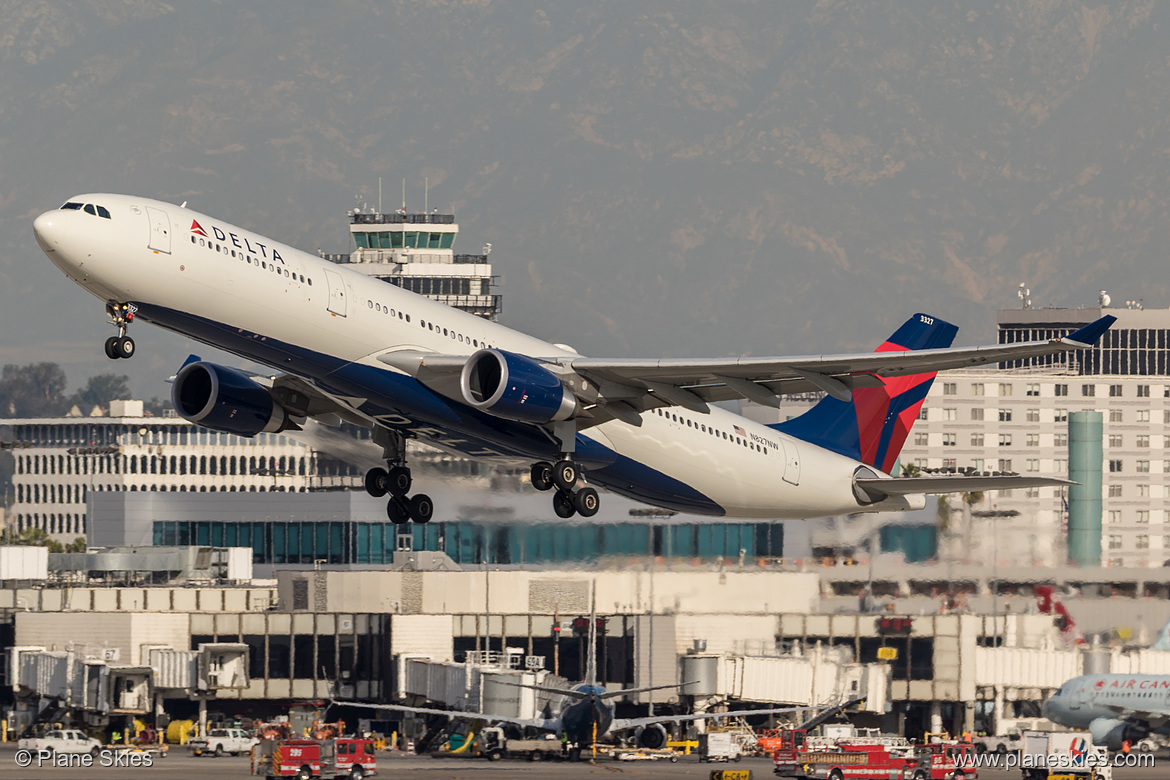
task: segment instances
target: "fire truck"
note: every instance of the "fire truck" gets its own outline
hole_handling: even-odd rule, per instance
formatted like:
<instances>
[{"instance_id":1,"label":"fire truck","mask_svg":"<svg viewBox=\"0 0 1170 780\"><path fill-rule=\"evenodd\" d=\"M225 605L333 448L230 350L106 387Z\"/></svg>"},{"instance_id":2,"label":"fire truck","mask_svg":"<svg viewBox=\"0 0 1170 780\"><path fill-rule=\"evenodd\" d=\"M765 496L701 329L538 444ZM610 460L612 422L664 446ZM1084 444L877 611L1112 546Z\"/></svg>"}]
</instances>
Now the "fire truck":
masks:
<instances>
[{"instance_id":1,"label":"fire truck","mask_svg":"<svg viewBox=\"0 0 1170 780\"><path fill-rule=\"evenodd\" d=\"M913 753L915 760L914 765L906 769L905 780L976 780L977 772L974 762L974 746L967 743L945 742L934 742L916 746Z\"/></svg>"},{"instance_id":2,"label":"fire truck","mask_svg":"<svg viewBox=\"0 0 1170 780\"><path fill-rule=\"evenodd\" d=\"M794 744L777 750L774 755L774 771L776 775L804 780L903 780L907 769L916 766L917 760L907 749L874 742L859 743L842 743L832 750L804 750L804 744ZM792 735L800 739L804 734Z\"/></svg>"},{"instance_id":3,"label":"fire truck","mask_svg":"<svg viewBox=\"0 0 1170 780\"><path fill-rule=\"evenodd\" d=\"M350 778L357 780L377 774L375 750L373 740L345 738L330 739L307 739L263 740L252 752L252 774L273 778L294 777L298 780L309 780L313 778Z\"/></svg>"}]
</instances>

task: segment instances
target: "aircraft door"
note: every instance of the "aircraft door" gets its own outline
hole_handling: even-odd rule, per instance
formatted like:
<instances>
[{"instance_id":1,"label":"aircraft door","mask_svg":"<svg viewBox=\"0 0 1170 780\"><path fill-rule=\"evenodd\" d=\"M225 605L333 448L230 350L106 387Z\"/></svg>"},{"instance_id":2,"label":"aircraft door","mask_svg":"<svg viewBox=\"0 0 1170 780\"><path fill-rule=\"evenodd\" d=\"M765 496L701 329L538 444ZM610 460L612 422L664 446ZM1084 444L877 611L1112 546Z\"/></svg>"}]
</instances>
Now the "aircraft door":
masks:
<instances>
[{"instance_id":1,"label":"aircraft door","mask_svg":"<svg viewBox=\"0 0 1170 780\"><path fill-rule=\"evenodd\" d=\"M171 254L171 232L169 216L164 210L148 206L146 208L150 229L148 247L155 251Z\"/></svg>"},{"instance_id":2,"label":"aircraft door","mask_svg":"<svg viewBox=\"0 0 1170 780\"><path fill-rule=\"evenodd\" d=\"M797 486L800 478L800 456L798 447L794 441L786 440L782 440L785 460L785 465L783 475L783 480Z\"/></svg>"},{"instance_id":3,"label":"aircraft door","mask_svg":"<svg viewBox=\"0 0 1170 780\"><path fill-rule=\"evenodd\" d=\"M341 275L335 271L325 270L325 274L328 282L329 290L329 295L328 310L333 313L342 317L346 317L345 285Z\"/></svg>"}]
</instances>

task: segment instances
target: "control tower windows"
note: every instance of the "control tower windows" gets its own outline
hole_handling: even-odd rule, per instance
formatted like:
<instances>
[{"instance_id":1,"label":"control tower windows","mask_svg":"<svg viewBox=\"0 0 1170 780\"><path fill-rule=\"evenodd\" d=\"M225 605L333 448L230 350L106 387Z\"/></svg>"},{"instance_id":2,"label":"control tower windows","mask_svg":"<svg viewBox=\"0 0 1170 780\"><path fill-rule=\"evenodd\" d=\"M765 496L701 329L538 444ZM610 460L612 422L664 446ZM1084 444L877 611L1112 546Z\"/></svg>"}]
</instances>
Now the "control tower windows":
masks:
<instances>
[{"instance_id":1,"label":"control tower windows","mask_svg":"<svg viewBox=\"0 0 1170 780\"><path fill-rule=\"evenodd\" d=\"M383 231L381 232L357 232L353 233L355 244L358 249L390 249L409 248L452 249L455 233L426 232L408 231Z\"/></svg>"}]
</instances>

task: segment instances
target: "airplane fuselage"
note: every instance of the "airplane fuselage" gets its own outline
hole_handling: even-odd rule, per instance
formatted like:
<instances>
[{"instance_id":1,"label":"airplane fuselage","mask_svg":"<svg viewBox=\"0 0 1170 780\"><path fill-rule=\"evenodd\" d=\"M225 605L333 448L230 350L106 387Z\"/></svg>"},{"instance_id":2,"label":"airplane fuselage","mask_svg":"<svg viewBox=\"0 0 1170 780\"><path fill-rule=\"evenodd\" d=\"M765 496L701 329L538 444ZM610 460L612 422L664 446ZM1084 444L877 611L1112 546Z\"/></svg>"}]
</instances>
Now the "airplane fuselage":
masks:
<instances>
[{"instance_id":1,"label":"airplane fuselage","mask_svg":"<svg viewBox=\"0 0 1170 780\"><path fill-rule=\"evenodd\" d=\"M1154 715L1154 720L1170 718L1170 675L1118 674L1091 674L1069 679L1044 704L1042 710L1044 717L1069 728L1088 729L1096 721L1124 718L1126 713Z\"/></svg>"},{"instance_id":2,"label":"airplane fuselage","mask_svg":"<svg viewBox=\"0 0 1170 780\"><path fill-rule=\"evenodd\" d=\"M311 382L337 398L349 399L365 417L433 445L475 458L531 462L556 458L560 444L542 427L495 417L430 389L414 378L377 360L394 349L466 356L487 346L537 358L573 358L574 352L442 304L207 215L167 203L131 196L92 193L73 198L76 202L103 206L110 218L75 210L50 211L35 220L38 241L51 260L70 278L104 302L129 303L137 318ZM861 510L850 482L859 463L714 406L707 415L673 407L642 412L640 427L612 420L577 433L575 457L591 482L646 503L696 514L775 518L824 516Z\"/></svg>"}]
</instances>

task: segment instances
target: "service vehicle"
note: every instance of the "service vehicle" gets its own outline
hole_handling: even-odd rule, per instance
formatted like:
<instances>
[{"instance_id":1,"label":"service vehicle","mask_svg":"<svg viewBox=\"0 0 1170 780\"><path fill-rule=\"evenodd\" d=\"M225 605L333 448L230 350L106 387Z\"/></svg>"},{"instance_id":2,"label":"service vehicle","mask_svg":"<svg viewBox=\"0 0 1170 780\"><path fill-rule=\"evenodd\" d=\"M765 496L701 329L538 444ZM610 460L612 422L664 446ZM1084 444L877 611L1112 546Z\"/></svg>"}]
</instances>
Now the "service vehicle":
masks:
<instances>
[{"instance_id":1,"label":"service vehicle","mask_svg":"<svg viewBox=\"0 0 1170 780\"><path fill-rule=\"evenodd\" d=\"M699 735L699 762L724 762L733 761L737 762L742 759L743 753L741 746L735 738L733 733L724 731L725 732L710 732Z\"/></svg>"},{"instance_id":2,"label":"service vehicle","mask_svg":"<svg viewBox=\"0 0 1170 780\"><path fill-rule=\"evenodd\" d=\"M212 754L217 757L221 757L227 753L237 756L251 751L252 747L259 744L260 740L241 728L214 728L209 730L206 736L195 737L188 740L187 746L189 751L194 755Z\"/></svg>"},{"instance_id":3,"label":"service vehicle","mask_svg":"<svg viewBox=\"0 0 1170 780\"><path fill-rule=\"evenodd\" d=\"M505 757L526 758L531 761L538 761L546 759L558 759L564 757L564 749L561 741L551 737L534 739L510 739L506 737L502 728L496 727L486 727L480 731L472 754L482 756L494 761Z\"/></svg>"},{"instance_id":4,"label":"service vehicle","mask_svg":"<svg viewBox=\"0 0 1170 780\"><path fill-rule=\"evenodd\" d=\"M1112 780L1110 759L1107 748L1093 744L1091 735L1087 732L1055 731L1024 731L1020 758L1020 765L1024 780Z\"/></svg>"},{"instance_id":5,"label":"service vehicle","mask_svg":"<svg viewBox=\"0 0 1170 780\"><path fill-rule=\"evenodd\" d=\"M835 750L811 750L779 749L774 755L774 773L779 776L797 778L801 780L872 780L877 777L886 780L902 780L905 776L905 770L917 766L917 758L909 754L907 748L867 743L841 743Z\"/></svg>"},{"instance_id":6,"label":"service vehicle","mask_svg":"<svg viewBox=\"0 0 1170 780\"><path fill-rule=\"evenodd\" d=\"M66 754L89 753L96 756L102 748L102 744L97 740L89 737L81 730L60 729L48 731L43 736L26 738L18 740L18 750L45 751Z\"/></svg>"},{"instance_id":7,"label":"service vehicle","mask_svg":"<svg viewBox=\"0 0 1170 780\"><path fill-rule=\"evenodd\" d=\"M357 780L377 774L376 756L373 741L367 739L338 738L325 740L306 739L264 740L252 749L251 774L269 778L294 777L300 780L309 780L313 778L350 778Z\"/></svg>"},{"instance_id":8,"label":"service vehicle","mask_svg":"<svg viewBox=\"0 0 1170 780\"><path fill-rule=\"evenodd\" d=\"M977 780L977 770L974 764L975 751L972 744L952 742L932 742L915 746L911 754L916 760L915 764L906 768L904 774L905 780Z\"/></svg>"},{"instance_id":9,"label":"service vehicle","mask_svg":"<svg viewBox=\"0 0 1170 780\"><path fill-rule=\"evenodd\" d=\"M1022 746L1022 733L1016 730L1012 730L1002 735L991 735L976 737L973 742L974 748L977 753L991 752L1001 755L1018 752Z\"/></svg>"}]
</instances>

